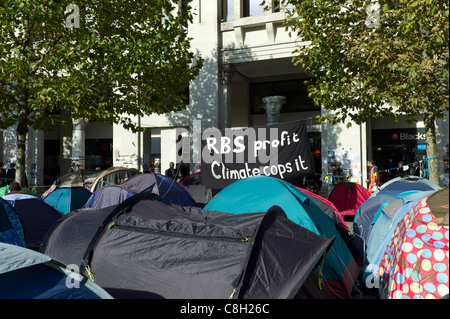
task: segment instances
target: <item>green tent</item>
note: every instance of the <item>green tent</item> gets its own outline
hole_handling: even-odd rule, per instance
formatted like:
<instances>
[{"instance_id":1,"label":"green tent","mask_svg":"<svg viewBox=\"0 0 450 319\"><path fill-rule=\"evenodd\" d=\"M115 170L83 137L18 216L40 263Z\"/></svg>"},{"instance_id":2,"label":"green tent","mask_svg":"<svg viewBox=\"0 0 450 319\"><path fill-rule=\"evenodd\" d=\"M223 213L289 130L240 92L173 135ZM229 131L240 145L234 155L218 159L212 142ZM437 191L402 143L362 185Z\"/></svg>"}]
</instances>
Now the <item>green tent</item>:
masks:
<instances>
[{"instance_id":1,"label":"green tent","mask_svg":"<svg viewBox=\"0 0 450 319\"><path fill-rule=\"evenodd\" d=\"M7 186L1 187L0 188L0 197L4 197L3 196L10 192L8 184ZM35 197L40 197L40 196L29 190L25 188L22 188L22 191L30 195L37 196Z\"/></svg>"}]
</instances>

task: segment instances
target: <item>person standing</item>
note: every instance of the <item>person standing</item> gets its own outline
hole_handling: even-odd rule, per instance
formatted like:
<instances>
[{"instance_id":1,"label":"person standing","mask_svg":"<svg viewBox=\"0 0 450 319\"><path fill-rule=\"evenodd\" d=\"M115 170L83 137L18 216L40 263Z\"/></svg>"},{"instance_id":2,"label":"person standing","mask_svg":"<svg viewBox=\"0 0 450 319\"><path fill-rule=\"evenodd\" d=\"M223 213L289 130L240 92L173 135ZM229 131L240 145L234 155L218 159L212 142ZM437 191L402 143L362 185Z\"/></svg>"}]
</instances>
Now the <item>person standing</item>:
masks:
<instances>
[{"instance_id":1,"label":"person standing","mask_svg":"<svg viewBox=\"0 0 450 319\"><path fill-rule=\"evenodd\" d=\"M395 177L403 177L407 174L405 174L405 169L404 164L401 160L399 163L398 161L398 167L396 171Z\"/></svg>"},{"instance_id":2,"label":"person standing","mask_svg":"<svg viewBox=\"0 0 450 319\"><path fill-rule=\"evenodd\" d=\"M2 162L0 162L0 187L6 186L7 178L7 174L5 169L4 168L4 163Z\"/></svg>"},{"instance_id":3,"label":"person standing","mask_svg":"<svg viewBox=\"0 0 450 319\"><path fill-rule=\"evenodd\" d=\"M410 175L417 176L421 177L420 176L420 167L418 162L414 162L411 167L410 170Z\"/></svg>"},{"instance_id":4,"label":"person standing","mask_svg":"<svg viewBox=\"0 0 450 319\"><path fill-rule=\"evenodd\" d=\"M15 163L11 163L10 166L10 167L7 172L7 184L8 186L11 182L15 181L15 175L16 171L15 167Z\"/></svg>"},{"instance_id":5,"label":"person standing","mask_svg":"<svg viewBox=\"0 0 450 319\"><path fill-rule=\"evenodd\" d=\"M180 183L184 178L184 177L181 171L179 170L177 173L176 182Z\"/></svg>"},{"instance_id":6,"label":"person standing","mask_svg":"<svg viewBox=\"0 0 450 319\"><path fill-rule=\"evenodd\" d=\"M368 184L368 188L367 188L371 196L374 193L375 189L376 186L377 188L380 184L379 173L378 168L374 162L373 160L368 160L367 163L367 165L370 170Z\"/></svg>"},{"instance_id":7,"label":"person standing","mask_svg":"<svg viewBox=\"0 0 450 319\"><path fill-rule=\"evenodd\" d=\"M342 183L343 181L343 171L338 164L334 163L333 163L332 167L333 171L333 185L336 186Z\"/></svg>"},{"instance_id":8,"label":"person standing","mask_svg":"<svg viewBox=\"0 0 450 319\"><path fill-rule=\"evenodd\" d=\"M165 171L165 176L174 179L176 178L176 172L174 162L170 162L169 164L169 168Z\"/></svg>"},{"instance_id":9,"label":"person standing","mask_svg":"<svg viewBox=\"0 0 450 319\"><path fill-rule=\"evenodd\" d=\"M112 164L112 160L109 158L107 158L104 164L104 165L101 166L101 169L105 169L109 168L113 166Z\"/></svg>"},{"instance_id":10,"label":"person standing","mask_svg":"<svg viewBox=\"0 0 450 319\"><path fill-rule=\"evenodd\" d=\"M155 164L151 163L153 164L150 164L148 168L147 173L155 173Z\"/></svg>"},{"instance_id":11,"label":"person standing","mask_svg":"<svg viewBox=\"0 0 450 319\"><path fill-rule=\"evenodd\" d=\"M177 168L177 171L180 171L182 173L183 177L187 177L189 174L189 169L187 164L186 164L182 161L181 160Z\"/></svg>"}]
</instances>

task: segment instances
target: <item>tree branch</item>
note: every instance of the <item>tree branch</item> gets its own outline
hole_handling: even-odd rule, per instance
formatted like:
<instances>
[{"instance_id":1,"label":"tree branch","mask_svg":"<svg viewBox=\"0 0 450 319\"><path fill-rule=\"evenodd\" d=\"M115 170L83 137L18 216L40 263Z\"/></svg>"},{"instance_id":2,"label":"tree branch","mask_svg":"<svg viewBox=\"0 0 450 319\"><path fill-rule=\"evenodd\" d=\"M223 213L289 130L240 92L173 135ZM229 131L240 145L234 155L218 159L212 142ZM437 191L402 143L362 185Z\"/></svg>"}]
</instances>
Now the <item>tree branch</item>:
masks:
<instances>
[{"instance_id":1,"label":"tree branch","mask_svg":"<svg viewBox=\"0 0 450 319\"><path fill-rule=\"evenodd\" d=\"M45 58L55 46L61 39L64 36L64 32L58 36L52 43L48 49L46 51L36 63L33 68L29 72L30 75L36 72L38 69L40 65L44 60Z\"/></svg>"}]
</instances>

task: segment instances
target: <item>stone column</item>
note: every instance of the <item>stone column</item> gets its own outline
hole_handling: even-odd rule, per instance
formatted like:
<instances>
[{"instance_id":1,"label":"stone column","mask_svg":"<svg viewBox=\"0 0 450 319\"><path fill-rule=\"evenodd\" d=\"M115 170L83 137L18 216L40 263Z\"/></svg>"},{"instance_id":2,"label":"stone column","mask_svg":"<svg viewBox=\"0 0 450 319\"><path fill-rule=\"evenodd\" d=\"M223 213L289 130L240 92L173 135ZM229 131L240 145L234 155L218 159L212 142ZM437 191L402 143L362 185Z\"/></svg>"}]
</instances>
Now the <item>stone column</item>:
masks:
<instances>
[{"instance_id":1,"label":"stone column","mask_svg":"<svg viewBox=\"0 0 450 319\"><path fill-rule=\"evenodd\" d=\"M267 121L267 125L275 124L279 123L280 110L285 103L287 99L283 96L268 96L263 98L264 107L268 116Z\"/></svg>"},{"instance_id":2,"label":"stone column","mask_svg":"<svg viewBox=\"0 0 450 319\"><path fill-rule=\"evenodd\" d=\"M73 126L72 135L72 161L81 169L85 169L85 127L89 121L86 119L72 119Z\"/></svg>"},{"instance_id":3,"label":"stone column","mask_svg":"<svg viewBox=\"0 0 450 319\"><path fill-rule=\"evenodd\" d=\"M233 76L235 72L235 68L229 64L224 64L219 67L221 79L219 89L219 99L218 128L222 129L230 127L231 123L231 118L230 120L231 112L231 84Z\"/></svg>"}]
</instances>

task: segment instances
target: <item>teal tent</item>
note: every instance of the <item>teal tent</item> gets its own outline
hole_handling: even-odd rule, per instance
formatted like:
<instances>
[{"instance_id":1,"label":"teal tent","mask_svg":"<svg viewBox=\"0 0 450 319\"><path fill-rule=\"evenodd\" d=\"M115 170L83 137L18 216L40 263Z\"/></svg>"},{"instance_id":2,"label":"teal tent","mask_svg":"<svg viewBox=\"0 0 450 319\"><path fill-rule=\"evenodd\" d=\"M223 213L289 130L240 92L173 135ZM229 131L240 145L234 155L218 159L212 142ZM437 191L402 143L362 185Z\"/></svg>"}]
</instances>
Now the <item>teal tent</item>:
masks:
<instances>
[{"instance_id":1,"label":"teal tent","mask_svg":"<svg viewBox=\"0 0 450 319\"><path fill-rule=\"evenodd\" d=\"M264 176L257 176L243 179L233 183L220 192L206 205L205 209L239 214L252 212L265 211L276 204L282 208L288 218L295 223L323 237L329 238L336 237L334 242L321 267L316 267L317 274L322 280L318 282L335 298L351 298L353 285L360 273L358 266L345 242L336 227L336 221L328 216L305 194L301 190L287 182L275 178Z\"/></svg>"},{"instance_id":2,"label":"teal tent","mask_svg":"<svg viewBox=\"0 0 450 319\"><path fill-rule=\"evenodd\" d=\"M43 198L44 201L58 209L58 210L64 214L66 214L71 211L79 209L85 206L86 203L92 194L89 190L84 187L80 186L62 186L55 189L48 194Z\"/></svg>"}]
</instances>

